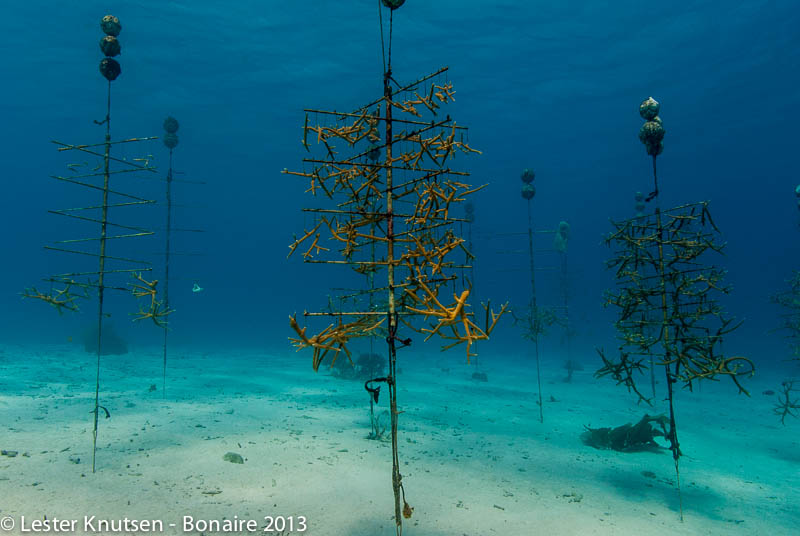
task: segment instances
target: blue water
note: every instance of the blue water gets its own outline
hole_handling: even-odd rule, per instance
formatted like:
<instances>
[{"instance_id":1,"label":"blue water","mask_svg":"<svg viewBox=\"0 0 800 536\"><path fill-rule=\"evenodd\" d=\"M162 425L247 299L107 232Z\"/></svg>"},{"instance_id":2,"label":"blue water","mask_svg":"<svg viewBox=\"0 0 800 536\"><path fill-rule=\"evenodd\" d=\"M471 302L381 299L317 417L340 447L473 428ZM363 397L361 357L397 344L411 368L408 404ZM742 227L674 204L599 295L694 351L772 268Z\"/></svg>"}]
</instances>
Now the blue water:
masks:
<instances>
[{"instance_id":1,"label":"blue water","mask_svg":"<svg viewBox=\"0 0 800 536\"><path fill-rule=\"evenodd\" d=\"M781 311L768 301L800 265L800 213L794 191L798 183L795 105L800 99L800 5L793 1L643 3L633 2L408 1L395 15L392 56L395 79L407 83L446 64L457 93L448 113L469 130L469 141L482 155L459 156L455 164L472 173L471 183L490 185L475 196L474 252L477 299L526 305L530 291L525 238L498 241L498 234L527 231L527 209L519 194L521 169L535 170L534 227L551 230L563 219L572 225L569 253L572 317L577 332L572 351L589 371L599 366L595 347L614 347L614 310L603 308L603 292L615 282L604 264L611 254L602 241L612 220L632 216L635 191L651 191L651 162L638 139L638 104L649 95L659 100L666 133L664 154L658 158L663 207L707 199L726 244L725 255L711 260L726 270L732 293L722 299L727 312L745 323L725 340L726 353L749 356L766 377L790 377L798 372L779 331ZM174 237L174 250L203 255L176 257L173 263L171 341L194 350L289 352L287 315L325 306L336 276L328 268L285 259L293 236L310 221L299 209L314 205L302 180L279 172L301 168L303 108L352 110L381 96L381 52L377 2L362 0L346 2L41 2L7 2L0 24L2 146L0 341L22 345L76 342L96 311L91 302L79 314L61 316L41 303L21 299L20 292L49 275L79 266L73 257L41 249L55 241L79 236L89 228L69 225L46 211L95 202L86 192L52 180L70 161L49 142L92 143L102 142L103 128L92 123L105 115L106 82L98 73L100 17L110 11L122 21L122 76L113 83L112 134L116 138L160 135L167 114L181 121L174 161L180 177L206 183L175 185L175 226L206 230ZM136 347L156 347L162 335L158 329L129 321L135 306L128 295L109 293L110 322ZM506 321L482 347L509 363L527 359L530 347ZM542 271L537 280L540 304L560 303L557 271ZM137 244L135 253L153 261L159 275L162 233ZM130 220L149 228L164 228L163 205L143 209ZM126 189L163 201L163 182L127 182ZM157 141L146 147L165 174L167 150ZM553 333L543 343L561 362L559 334ZM557 258L541 254L540 266L556 266ZM550 238L536 239L538 249L549 249ZM195 281L205 290L190 292ZM464 354L455 350L456 367Z\"/></svg>"},{"instance_id":2,"label":"blue water","mask_svg":"<svg viewBox=\"0 0 800 536\"><path fill-rule=\"evenodd\" d=\"M484 155L463 160L478 182L491 183L477 198L476 232L491 233L526 229L524 203L518 195L520 169L528 166L537 172L536 224L546 229L566 218L574 230L570 252L576 272L575 307L599 338L606 337L609 317L601 308L601 293L612 281L602 265L609 252L600 243L609 218L630 215L633 192L650 188L649 161L636 137L640 123L637 104L651 94L661 102L667 145L660 161L664 205L708 199L728 244L723 263L736 290L727 304L730 313L747 321L731 340L744 352L770 364L779 361L780 346L769 333L777 319L767 299L798 264L793 125L790 103L798 97L798 10L794 2L749 2L735 7L719 2L697 2L673 7L627 2L610 5L587 2L486 4L446 1L434 3L409 2L398 12L394 37L395 78L406 82L446 64L459 94L450 114L470 129L470 140ZM320 270L285 261L286 246L303 221L298 209L306 203L299 182L278 173L298 165L304 151L299 143L304 107L351 109L380 95L380 39L375 2L321 3L237 3L231 6L200 2L127 2L114 5L89 1L74 5L33 2L9 5L0 25L5 74L0 96L5 104L3 226L7 229L2 284L3 336L15 339L61 339L65 335L38 306L19 301L17 292L70 261L40 249L46 241L59 239L59 218L44 211L62 206L63 188L47 177L63 170L64 160L48 141L101 142L102 130L91 122L103 117L105 84L97 71L100 15L110 8L122 20L122 75L114 84L114 137L160 135L162 119L170 113L182 123L175 168L209 185L175 192L203 210L190 215L208 231L199 243L206 256L182 267L206 283L201 306L185 285L172 296L182 314L174 320L175 335L204 344L282 345L287 313L318 306ZM511 260L495 256L490 244L477 239L478 279L489 280L494 267ZM484 291L498 300L513 299L527 288L523 271ZM167 151L156 146L154 155L164 163ZM296 274L303 275L295 284L280 284Z\"/></svg>"}]
</instances>

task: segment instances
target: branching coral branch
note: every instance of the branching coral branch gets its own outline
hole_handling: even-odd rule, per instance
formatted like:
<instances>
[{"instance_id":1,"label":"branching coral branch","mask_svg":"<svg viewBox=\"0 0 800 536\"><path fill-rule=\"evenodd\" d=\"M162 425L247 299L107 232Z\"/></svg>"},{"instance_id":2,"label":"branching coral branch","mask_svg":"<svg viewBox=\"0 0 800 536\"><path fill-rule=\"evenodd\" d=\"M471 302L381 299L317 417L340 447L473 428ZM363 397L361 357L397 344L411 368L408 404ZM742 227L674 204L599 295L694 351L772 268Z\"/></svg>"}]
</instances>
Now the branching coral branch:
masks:
<instances>
[{"instance_id":1,"label":"branching coral branch","mask_svg":"<svg viewBox=\"0 0 800 536\"><path fill-rule=\"evenodd\" d=\"M619 313L616 325L621 343L619 360L611 360L601 352L604 364L597 374L601 376L609 375L638 394L641 400L646 400L635 387L633 372L647 368L642 359L631 359L632 355L663 354L658 364L668 368L672 378L691 390L695 381L729 377L741 392L748 394L739 379L754 374L753 362L744 357L724 357L719 350L723 337L739 325L724 317L714 293L728 293L728 288L722 284L724 272L718 268L703 265L699 258L709 251L720 252L722 248L713 235L717 230L707 231L704 226L713 224L705 202L662 212L658 220L653 215L612 223L614 230L606 239L607 245L616 247L615 255L607 264L615 269L620 287L606 295L606 305L617 306Z\"/></svg>"},{"instance_id":2,"label":"branching coral branch","mask_svg":"<svg viewBox=\"0 0 800 536\"><path fill-rule=\"evenodd\" d=\"M165 308L163 300L157 300L157 288L158 280L146 281L139 272L132 275L136 282L130 284L132 294L137 298L145 298L150 300L135 313L133 321L137 321L151 319L158 326L163 328L167 327L166 317L175 310Z\"/></svg>"},{"instance_id":3,"label":"branching coral branch","mask_svg":"<svg viewBox=\"0 0 800 536\"><path fill-rule=\"evenodd\" d=\"M295 315L290 317L290 325L298 336L297 338L289 338L298 350L309 347L313 348L313 368L316 372L329 352L333 352L333 357L331 361L331 367L335 364L338 354L343 351L350 360L351 354L347 346L350 340L354 338L371 336L372 332L381 326L385 319L376 322L369 317L363 317L349 323L344 323L340 316L337 324L331 324L316 335L310 336L306 335L307 327L300 328Z\"/></svg>"},{"instance_id":4,"label":"branching coral branch","mask_svg":"<svg viewBox=\"0 0 800 536\"><path fill-rule=\"evenodd\" d=\"M76 294L72 291L74 286L80 286L73 280L63 281L65 286L61 289L53 289L47 293L43 293L34 287L26 288L21 294L23 298L39 299L50 305L56 309L60 315L66 310L72 312L79 312L79 307L76 301L79 298L88 298L86 293Z\"/></svg>"},{"instance_id":5,"label":"branching coral branch","mask_svg":"<svg viewBox=\"0 0 800 536\"><path fill-rule=\"evenodd\" d=\"M800 414L800 398L794 398L795 394L800 393L800 389L795 389L793 380L788 380L783 382L782 383L782 392L779 396L778 401L773 408L773 412L781 418L781 423L785 425L785 419L788 415L797 418Z\"/></svg>"}]
</instances>

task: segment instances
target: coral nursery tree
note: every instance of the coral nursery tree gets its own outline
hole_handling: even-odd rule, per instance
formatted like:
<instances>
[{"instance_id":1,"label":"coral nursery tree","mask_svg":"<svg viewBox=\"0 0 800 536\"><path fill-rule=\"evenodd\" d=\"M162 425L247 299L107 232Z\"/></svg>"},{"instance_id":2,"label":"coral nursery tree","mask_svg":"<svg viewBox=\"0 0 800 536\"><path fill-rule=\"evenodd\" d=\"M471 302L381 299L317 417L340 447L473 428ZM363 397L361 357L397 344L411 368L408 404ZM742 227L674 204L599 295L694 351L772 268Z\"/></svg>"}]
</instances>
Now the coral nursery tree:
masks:
<instances>
[{"instance_id":1,"label":"coral nursery tree","mask_svg":"<svg viewBox=\"0 0 800 536\"><path fill-rule=\"evenodd\" d=\"M531 295L528 305L518 313L516 309L512 313L515 324L521 325L523 338L530 340L533 344L534 360L536 368L539 415L540 423L543 423L543 398L541 380L540 351L540 341L542 336L546 334L547 328L557 320L553 309L540 306L537 299L536 272L534 238L535 233L533 219L532 200L536 194L536 189L533 183L535 176L534 170L526 168L521 173L522 186L521 197L527 201L527 210L528 226L527 233L512 233L516 235L527 234L528 240L529 268L529 274L531 286ZM537 231L549 233L551 231Z\"/></svg>"},{"instance_id":2,"label":"coral nursery tree","mask_svg":"<svg viewBox=\"0 0 800 536\"><path fill-rule=\"evenodd\" d=\"M554 250L558 253L560 260L560 272L559 285L562 301L561 310L562 310L559 321L562 325L563 329L563 340L566 346L566 367L568 371L568 381L570 381L572 373L576 366L572 359L572 338L575 334L571 324L570 313L570 303L571 293L569 277L568 260L568 246L571 236L571 228L569 223L565 221L560 221L555 233L553 243Z\"/></svg>"},{"instance_id":3,"label":"coral nursery tree","mask_svg":"<svg viewBox=\"0 0 800 536\"><path fill-rule=\"evenodd\" d=\"M788 282L788 287L771 298L772 302L782 307L783 311L782 318L782 328L786 335L790 347L791 355L791 359L800 362L800 270L796 270ZM797 206L798 213L800 216L800 184L794 190ZM797 226L800 231L800 217Z\"/></svg>"},{"instance_id":4,"label":"coral nursery tree","mask_svg":"<svg viewBox=\"0 0 800 536\"><path fill-rule=\"evenodd\" d=\"M790 359L800 363L800 271L796 271L788 282L787 288L776 295L772 296L772 302L778 305L783 309L781 330L785 333L790 351Z\"/></svg>"},{"instance_id":5,"label":"coral nursery tree","mask_svg":"<svg viewBox=\"0 0 800 536\"><path fill-rule=\"evenodd\" d=\"M173 233L203 233L202 229L181 228L174 225L173 208L178 207L184 207L188 205L177 205L173 202L174 196L173 188L175 183L202 185L206 182L175 177L179 172L175 171L173 164L174 152L180 142L177 133L179 129L179 122L173 116L168 116L163 123L164 132L162 140L169 152L167 173L165 180L165 204L166 220L163 234L164 238L164 262L162 304L165 311L170 311L169 290L169 284L171 280L170 269L170 261L172 256L198 256L202 254L197 252L174 251L172 244ZM164 324L164 333L162 349L163 353L162 372L162 396L166 398L166 384L168 353L168 339L169 331ZM202 290L196 282L192 292L198 292Z\"/></svg>"},{"instance_id":6,"label":"coral nursery tree","mask_svg":"<svg viewBox=\"0 0 800 536\"><path fill-rule=\"evenodd\" d=\"M636 374L647 369L651 354L657 357L656 366L662 367L666 381L668 412L668 427L666 436L674 461L681 519L683 518L680 485L679 460L682 454L678 436L674 399L676 388L681 387L691 390L698 381L729 377L741 393L748 394L740 382L741 376L752 375L754 368L751 361L743 357L726 357L721 350L722 338L736 326L723 313L716 296L729 290L723 283L724 271L703 261L707 254L722 252L717 228L711 218L707 202L696 202L662 211L658 204L658 187L656 159L663 149L664 128L658 115L659 104L651 97L640 105L640 114L646 121L638 135L652 158L654 189L645 201L656 204L654 212L622 221L612 221L613 230L605 241L615 252L607 266L615 270L617 289L608 293L606 304L618 308L617 328L620 341L618 357L610 357L600 350L604 366L596 373L599 377L608 375L637 395L640 401L651 402L637 387Z\"/></svg>"},{"instance_id":7,"label":"coral nursery tree","mask_svg":"<svg viewBox=\"0 0 800 536\"><path fill-rule=\"evenodd\" d=\"M445 113L443 107L454 100L455 91L444 67L409 84L398 84L391 69L391 39L382 45L385 52L382 97L349 113L306 110L302 143L310 153L303 171L283 171L308 180L307 193L325 202L325 206L304 209L315 221L290 246L290 255L300 251L305 262L349 269L362 274L374 272L376 284L364 292L375 294L377 310L304 312L307 321L328 317L313 336L293 315L289 321L297 336L290 340L298 347L313 350L313 369L350 357L350 343L354 338L374 336L377 330L385 330L388 359L388 375L373 380L387 383L391 418L392 476L397 534L402 534L402 519L411 517L413 508L406 502L399 460L398 441L397 350L411 344L411 338L401 332L408 329L425 335L425 341L436 335L444 339L446 348L464 345L468 361L474 341L487 339L506 306L495 315L487 304L479 319L472 315L468 301L470 288L457 289L458 278L455 272L465 266L452 260L454 251L465 248L464 240L454 232L456 206L482 187L472 187L464 181L468 173L451 169L447 163L458 153L478 153L467 144L466 130ZM390 34L394 11L404 2L385 0Z\"/></svg>"},{"instance_id":8,"label":"coral nursery tree","mask_svg":"<svg viewBox=\"0 0 800 536\"><path fill-rule=\"evenodd\" d=\"M141 302L133 321L150 320L162 328L166 327L166 318L171 312L157 296L157 280L147 280L142 274L152 271L149 262L132 258L120 243L152 235L153 232L125 219L126 213L134 208L155 202L123 191L112 182L112 178L133 177L156 172L149 155L138 158L125 158L115 155L114 150L121 144L130 150L157 137L130 138L112 141L111 130L112 83L121 73L121 66L114 58L120 54L121 46L118 37L122 28L119 19L111 14L101 18L100 26L104 36L100 41L100 48L104 56L99 65L100 72L107 82L107 97L104 103L106 114L102 121L95 121L105 132L104 141L91 144L71 144L55 141L59 152L68 154L80 162L67 164L70 174L52 176L58 181L77 186L98 195L99 199L91 199L90 205L49 211L54 214L80 223L93 225L98 232L89 236L61 240L45 249L74 255L98 263L80 270L52 275L44 280L49 283L49 289L43 292L34 287L25 289L23 297L42 300L60 311L79 311L78 298L89 298L89 291L97 291L96 342L96 367L93 420L92 472L96 471L96 459L99 417L111 418L109 409L101 403L100 395L101 379L101 358L104 354L104 320L110 315L105 308L106 290L118 290L132 293ZM114 279L124 275L133 277L127 285Z\"/></svg>"},{"instance_id":9,"label":"coral nursery tree","mask_svg":"<svg viewBox=\"0 0 800 536\"><path fill-rule=\"evenodd\" d=\"M771 297L771 301L782 308L782 324L780 329L784 332L790 351L790 360L800 365L800 269L792 275L788 282L787 288ZM796 398L800 390L795 385L797 381L788 379L782 382L781 392L773 409L774 413L780 417L783 425L787 416L797 417L800 413L800 398ZM798 210L800 213L800 184L794 190ZM800 221L797 226L800 228Z\"/></svg>"},{"instance_id":10,"label":"coral nursery tree","mask_svg":"<svg viewBox=\"0 0 800 536\"><path fill-rule=\"evenodd\" d=\"M787 332L792 354L791 360L796 362L800 361L800 272L791 281L791 289L772 297L780 304L788 308L784 315L783 327ZM781 423L785 425L787 416L796 417L800 416L800 388L796 387L797 381L793 379L786 379L781 384L781 390L773 407L773 413L781 418Z\"/></svg>"}]
</instances>

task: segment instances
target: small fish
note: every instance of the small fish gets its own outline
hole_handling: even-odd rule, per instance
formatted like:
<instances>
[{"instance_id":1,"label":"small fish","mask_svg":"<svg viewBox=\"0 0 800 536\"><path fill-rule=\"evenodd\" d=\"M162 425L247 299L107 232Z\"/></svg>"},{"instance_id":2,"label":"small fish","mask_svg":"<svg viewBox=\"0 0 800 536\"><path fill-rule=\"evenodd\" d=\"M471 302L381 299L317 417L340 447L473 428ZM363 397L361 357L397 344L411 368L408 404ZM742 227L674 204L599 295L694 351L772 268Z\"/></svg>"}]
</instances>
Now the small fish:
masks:
<instances>
[{"instance_id":1,"label":"small fish","mask_svg":"<svg viewBox=\"0 0 800 536\"><path fill-rule=\"evenodd\" d=\"M770 396L775 395L775 391L771 390L766 390L762 392L763 395Z\"/></svg>"},{"instance_id":2,"label":"small fish","mask_svg":"<svg viewBox=\"0 0 800 536\"><path fill-rule=\"evenodd\" d=\"M192 292L194 293L198 293L203 291L204 289L198 285L199 284L195 282L193 285Z\"/></svg>"}]
</instances>

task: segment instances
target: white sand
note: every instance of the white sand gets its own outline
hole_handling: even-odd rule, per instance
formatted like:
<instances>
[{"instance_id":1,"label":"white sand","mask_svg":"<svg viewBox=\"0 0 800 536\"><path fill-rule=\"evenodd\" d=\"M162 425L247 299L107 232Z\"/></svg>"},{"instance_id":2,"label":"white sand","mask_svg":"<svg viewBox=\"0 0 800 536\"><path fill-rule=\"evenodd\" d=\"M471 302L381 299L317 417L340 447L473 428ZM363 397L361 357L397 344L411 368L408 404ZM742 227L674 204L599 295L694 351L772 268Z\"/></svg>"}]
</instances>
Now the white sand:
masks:
<instances>
[{"instance_id":1,"label":"white sand","mask_svg":"<svg viewBox=\"0 0 800 536\"><path fill-rule=\"evenodd\" d=\"M327 372L313 373L307 353L204 355L173 350L166 399L162 398L159 350L103 358L101 400L113 416L100 422L96 474L91 474L91 414L94 392L94 358L73 347L28 347L0 346L0 449L20 451L17 457L0 456L0 519L11 515L17 526L8 534L19 534L19 519L80 519L86 516L162 520L167 534L179 533L182 515L208 519L257 519L263 528L263 516L306 516L309 536L370 536L394 534L390 445L365 439L369 430L368 399L361 382L332 378ZM615 426L638 420L648 410L610 380L592 379L593 361L567 385L560 367L544 368L545 424L539 424L533 370L510 367L484 354L489 383L475 383L461 353L420 355L417 348L400 351L399 403L401 407L400 458L408 502L416 509L403 534L431 536L645 534L776 535L800 534L800 421L791 418L784 427L770 412L775 398L760 393L779 386L775 379L755 379L752 397L736 396L732 384L706 385L701 393L678 393L679 436L685 455L681 461L685 522L680 522L670 451L625 454L586 447L579 438L584 426ZM243 466L222 460L229 450L246 458ZM385 410L388 394L384 385L379 408Z\"/></svg>"}]
</instances>

